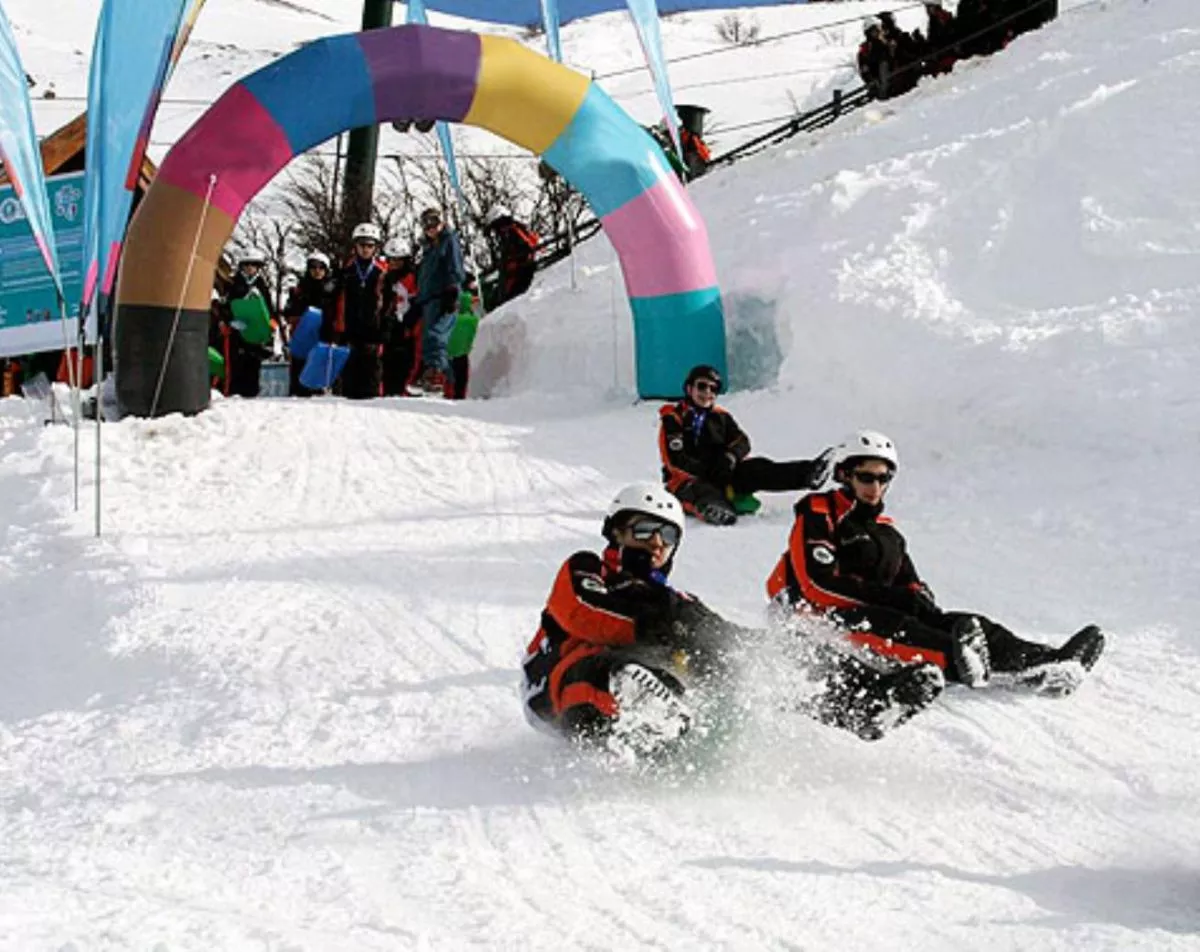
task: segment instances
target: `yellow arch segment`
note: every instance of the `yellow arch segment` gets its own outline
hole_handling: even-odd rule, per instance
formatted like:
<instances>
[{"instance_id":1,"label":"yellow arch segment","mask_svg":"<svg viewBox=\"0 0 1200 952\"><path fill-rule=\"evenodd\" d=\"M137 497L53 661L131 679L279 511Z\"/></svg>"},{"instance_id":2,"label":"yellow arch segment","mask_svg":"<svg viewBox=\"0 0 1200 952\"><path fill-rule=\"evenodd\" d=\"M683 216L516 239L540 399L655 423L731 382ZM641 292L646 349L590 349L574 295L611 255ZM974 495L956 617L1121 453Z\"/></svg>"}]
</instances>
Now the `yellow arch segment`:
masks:
<instances>
[{"instance_id":1,"label":"yellow arch segment","mask_svg":"<svg viewBox=\"0 0 1200 952\"><path fill-rule=\"evenodd\" d=\"M591 84L590 79L526 48L514 40L484 34L481 38L481 60L475 98L462 122L486 129L539 155L545 152L564 131L582 104Z\"/></svg>"}]
</instances>

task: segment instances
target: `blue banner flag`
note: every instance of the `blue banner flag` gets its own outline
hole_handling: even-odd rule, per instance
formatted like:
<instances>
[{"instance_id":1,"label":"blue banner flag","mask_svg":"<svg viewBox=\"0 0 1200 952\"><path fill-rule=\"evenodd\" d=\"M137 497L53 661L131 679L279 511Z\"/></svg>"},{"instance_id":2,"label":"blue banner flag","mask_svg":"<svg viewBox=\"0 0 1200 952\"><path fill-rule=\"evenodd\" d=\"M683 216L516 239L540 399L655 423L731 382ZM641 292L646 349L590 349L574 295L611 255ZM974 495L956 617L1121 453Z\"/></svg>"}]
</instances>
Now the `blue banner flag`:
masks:
<instances>
[{"instance_id":1,"label":"blue banner flag","mask_svg":"<svg viewBox=\"0 0 1200 952\"><path fill-rule=\"evenodd\" d=\"M666 66L659 25L659 11L655 0L626 0L629 13L635 25L652 78L664 119L678 156L683 156L678 125L678 118Z\"/></svg>"},{"instance_id":2,"label":"blue banner flag","mask_svg":"<svg viewBox=\"0 0 1200 952\"><path fill-rule=\"evenodd\" d=\"M14 194L23 211L23 217L48 272L59 299L64 299L52 219L39 147L34 128L25 70L22 65L12 29L4 10L0 6L0 159ZM55 301L56 320L62 315Z\"/></svg>"},{"instance_id":3,"label":"blue banner flag","mask_svg":"<svg viewBox=\"0 0 1200 952\"><path fill-rule=\"evenodd\" d=\"M562 62L562 55L560 37L560 24L558 4L558 0L540 0L541 5L542 23L546 35L548 50L551 58L557 62Z\"/></svg>"},{"instance_id":4,"label":"blue banner flag","mask_svg":"<svg viewBox=\"0 0 1200 952\"><path fill-rule=\"evenodd\" d=\"M104 0L95 36L89 80L86 147L84 307L89 310L89 337L94 340L96 329L91 323L92 304L102 303L112 292L119 256L150 133L164 85L180 51L175 47L189 9L197 14L199 7L184 0Z\"/></svg>"}]
</instances>

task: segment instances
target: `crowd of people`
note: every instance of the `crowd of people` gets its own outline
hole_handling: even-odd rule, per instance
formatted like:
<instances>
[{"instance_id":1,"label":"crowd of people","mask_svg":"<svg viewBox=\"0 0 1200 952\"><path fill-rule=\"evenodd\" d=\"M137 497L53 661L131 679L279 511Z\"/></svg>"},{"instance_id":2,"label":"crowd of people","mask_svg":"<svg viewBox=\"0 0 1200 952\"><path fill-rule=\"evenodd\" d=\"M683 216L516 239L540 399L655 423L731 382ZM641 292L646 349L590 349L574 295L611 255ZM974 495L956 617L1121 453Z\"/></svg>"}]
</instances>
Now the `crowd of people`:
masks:
<instances>
[{"instance_id":1,"label":"crowd of people","mask_svg":"<svg viewBox=\"0 0 1200 952\"><path fill-rule=\"evenodd\" d=\"M1017 35L1038 27L1057 16L1057 0L960 0L955 14L948 11L941 0L924 0L928 29L909 32L900 29L891 13L886 12L864 21L864 38L857 53L857 66L860 77L876 99L887 99L911 91L922 76L934 76L950 72L958 60L974 56L986 56L1001 50Z\"/></svg>"},{"instance_id":2,"label":"crowd of people","mask_svg":"<svg viewBox=\"0 0 1200 952\"><path fill-rule=\"evenodd\" d=\"M235 274L225 295L214 294L210 316L210 345L218 358L214 383L228 395L258 397L263 362L285 353L301 319L314 310L321 314L319 341L348 351L343 371L331 389L350 399L438 394L454 399L465 399L469 382L470 355L482 313L481 289L477 276L466 269L461 241L437 208L428 208L419 216L422 235L416 255L397 238L381 247L381 230L370 221L353 228L350 255L337 266L324 251L314 250L307 257L305 271L277 310L262 275L267 256L254 248L237 254ZM524 293L532 282L538 238L506 208L496 208L488 219L488 233L498 251L499 277L493 306ZM253 333L238 316L247 300L255 300L278 333L265 340ZM294 397L313 395L301 380L306 360L292 354L289 391Z\"/></svg>"},{"instance_id":3,"label":"crowd of people","mask_svg":"<svg viewBox=\"0 0 1200 952\"><path fill-rule=\"evenodd\" d=\"M1104 635L1088 624L1057 647L1029 640L982 614L943 608L912 562L905 539L884 510L885 499L900 469L894 441L877 431L861 430L811 459L779 462L752 454L749 436L716 401L723 381L716 368L702 364L686 375L683 399L661 408L659 435L663 484L634 484L617 493L600 528L607 545L602 553L576 552L560 568L524 662L526 713L533 723L584 743L621 746L640 754L656 754L687 734L695 716L685 685L690 657L712 658L766 635L730 623L669 581L688 518L728 527L756 509L743 503L759 491L801 491L785 550L764 580L769 614L808 644L806 673L813 688L796 707L820 721L873 741L928 707L950 682L976 690L997 685L1055 695L1071 693L1104 651Z\"/></svg>"}]
</instances>

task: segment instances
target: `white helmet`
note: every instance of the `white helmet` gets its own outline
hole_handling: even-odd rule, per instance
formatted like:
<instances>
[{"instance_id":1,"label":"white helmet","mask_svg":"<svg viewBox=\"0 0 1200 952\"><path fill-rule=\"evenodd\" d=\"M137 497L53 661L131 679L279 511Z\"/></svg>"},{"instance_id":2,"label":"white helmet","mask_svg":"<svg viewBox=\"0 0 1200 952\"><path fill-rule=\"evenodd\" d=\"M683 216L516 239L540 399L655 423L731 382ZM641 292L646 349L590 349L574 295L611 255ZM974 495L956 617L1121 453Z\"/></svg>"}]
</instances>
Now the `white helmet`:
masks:
<instances>
[{"instance_id":1,"label":"white helmet","mask_svg":"<svg viewBox=\"0 0 1200 952\"><path fill-rule=\"evenodd\" d=\"M378 244L381 239L381 233L379 228L376 224L369 222L364 222L355 226L352 235L352 241L356 242L362 239L373 241Z\"/></svg>"},{"instance_id":2,"label":"white helmet","mask_svg":"<svg viewBox=\"0 0 1200 952\"><path fill-rule=\"evenodd\" d=\"M502 205L494 207L488 215L487 224L489 227L494 225L503 218L513 218L512 213L510 209Z\"/></svg>"},{"instance_id":3,"label":"white helmet","mask_svg":"<svg viewBox=\"0 0 1200 952\"><path fill-rule=\"evenodd\" d=\"M267 255L261 248L255 247L245 249L238 255L238 266L245 264L256 264L261 266L265 264L267 259Z\"/></svg>"},{"instance_id":4,"label":"white helmet","mask_svg":"<svg viewBox=\"0 0 1200 952\"><path fill-rule=\"evenodd\" d=\"M837 449L835 466L839 467L848 460L861 458L878 459L888 463L892 470L898 469L898 458L895 446L891 439L878 431L868 430L860 430L850 435Z\"/></svg>"},{"instance_id":5,"label":"white helmet","mask_svg":"<svg viewBox=\"0 0 1200 952\"><path fill-rule=\"evenodd\" d=\"M875 29L882 29L882 22L876 16L868 16L863 21L863 30L865 35Z\"/></svg>"},{"instance_id":6,"label":"white helmet","mask_svg":"<svg viewBox=\"0 0 1200 952\"><path fill-rule=\"evenodd\" d=\"M395 238L388 241L384 249L385 257L397 259L408 256L409 252L404 241L398 238Z\"/></svg>"},{"instance_id":7,"label":"white helmet","mask_svg":"<svg viewBox=\"0 0 1200 952\"><path fill-rule=\"evenodd\" d=\"M330 257L321 251L311 251L307 257L306 262L307 265L319 264L329 270L330 265Z\"/></svg>"},{"instance_id":8,"label":"white helmet","mask_svg":"<svg viewBox=\"0 0 1200 952\"><path fill-rule=\"evenodd\" d=\"M624 513L640 513L673 525L679 530L681 537L684 529L684 515L682 507L677 498L658 483L640 482L625 487L619 491L610 503L607 509L602 531L606 539L612 540L613 524L615 518Z\"/></svg>"}]
</instances>

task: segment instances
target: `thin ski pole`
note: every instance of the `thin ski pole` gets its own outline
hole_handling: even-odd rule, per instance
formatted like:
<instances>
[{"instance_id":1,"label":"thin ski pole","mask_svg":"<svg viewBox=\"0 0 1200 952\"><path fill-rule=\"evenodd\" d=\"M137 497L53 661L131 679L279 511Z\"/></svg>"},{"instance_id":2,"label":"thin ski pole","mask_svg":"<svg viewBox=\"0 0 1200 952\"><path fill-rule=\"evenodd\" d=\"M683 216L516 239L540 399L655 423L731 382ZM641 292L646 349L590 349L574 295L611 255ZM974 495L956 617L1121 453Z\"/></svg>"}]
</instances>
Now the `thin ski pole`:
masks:
<instances>
[{"instance_id":1,"label":"thin ski pole","mask_svg":"<svg viewBox=\"0 0 1200 952\"><path fill-rule=\"evenodd\" d=\"M101 534L101 435L103 416L103 372L104 368L103 355L103 336L98 327L95 349L96 381L96 435L95 458L94 501L95 535L98 539Z\"/></svg>"}]
</instances>

